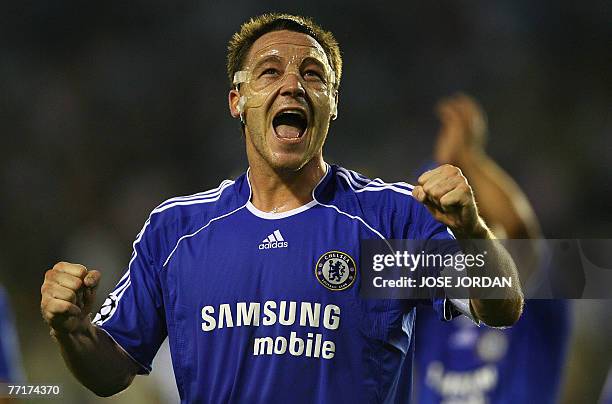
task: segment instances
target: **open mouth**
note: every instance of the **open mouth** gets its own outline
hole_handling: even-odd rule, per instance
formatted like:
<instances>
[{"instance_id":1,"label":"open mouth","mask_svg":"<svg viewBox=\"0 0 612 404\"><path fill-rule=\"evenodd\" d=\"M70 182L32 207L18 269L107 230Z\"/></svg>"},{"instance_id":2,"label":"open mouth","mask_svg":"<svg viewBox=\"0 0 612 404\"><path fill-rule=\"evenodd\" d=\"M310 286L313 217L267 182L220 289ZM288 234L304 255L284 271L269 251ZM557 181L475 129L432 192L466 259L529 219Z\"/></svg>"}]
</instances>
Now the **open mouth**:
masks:
<instances>
[{"instance_id":1,"label":"open mouth","mask_svg":"<svg viewBox=\"0 0 612 404\"><path fill-rule=\"evenodd\" d=\"M282 111L275 116L272 123L276 136L282 139L300 139L306 131L308 123L307 118L304 112L296 109L297 110L286 110Z\"/></svg>"}]
</instances>

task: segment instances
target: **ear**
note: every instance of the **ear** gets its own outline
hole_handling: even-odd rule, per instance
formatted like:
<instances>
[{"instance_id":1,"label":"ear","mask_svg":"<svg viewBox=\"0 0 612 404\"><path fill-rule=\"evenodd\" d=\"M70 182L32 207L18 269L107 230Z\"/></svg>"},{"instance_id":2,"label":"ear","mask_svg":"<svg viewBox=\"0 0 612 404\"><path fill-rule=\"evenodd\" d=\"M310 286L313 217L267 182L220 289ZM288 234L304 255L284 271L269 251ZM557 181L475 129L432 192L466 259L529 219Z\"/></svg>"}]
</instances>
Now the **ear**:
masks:
<instances>
[{"instance_id":1,"label":"ear","mask_svg":"<svg viewBox=\"0 0 612 404\"><path fill-rule=\"evenodd\" d=\"M240 99L240 94L237 89L233 89L229 91L228 97L228 101L230 113L233 118L240 118L240 112L238 106Z\"/></svg>"},{"instance_id":2,"label":"ear","mask_svg":"<svg viewBox=\"0 0 612 404\"><path fill-rule=\"evenodd\" d=\"M338 110L339 94L337 90L334 93L334 103L332 107L331 115L331 119L334 120L337 118L338 114Z\"/></svg>"}]
</instances>

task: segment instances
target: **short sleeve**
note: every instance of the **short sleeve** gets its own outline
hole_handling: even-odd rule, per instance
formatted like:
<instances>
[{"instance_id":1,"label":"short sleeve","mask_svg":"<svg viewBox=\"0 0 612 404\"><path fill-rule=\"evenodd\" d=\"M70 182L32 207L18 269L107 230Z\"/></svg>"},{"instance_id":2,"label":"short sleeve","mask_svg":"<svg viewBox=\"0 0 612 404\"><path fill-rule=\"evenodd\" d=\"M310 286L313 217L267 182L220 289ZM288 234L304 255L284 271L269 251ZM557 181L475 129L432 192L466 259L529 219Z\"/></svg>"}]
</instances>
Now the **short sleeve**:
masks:
<instances>
[{"instance_id":1,"label":"short sleeve","mask_svg":"<svg viewBox=\"0 0 612 404\"><path fill-rule=\"evenodd\" d=\"M152 251L157 250L150 226L150 220L148 220L134 242L132 255L127 270L104 302L94 319L93 323L107 333L141 368L138 374L148 374L151 370L151 363L161 344L167 336L167 332L163 302L163 295L159 275L157 262L152 255Z\"/></svg>"}]
</instances>

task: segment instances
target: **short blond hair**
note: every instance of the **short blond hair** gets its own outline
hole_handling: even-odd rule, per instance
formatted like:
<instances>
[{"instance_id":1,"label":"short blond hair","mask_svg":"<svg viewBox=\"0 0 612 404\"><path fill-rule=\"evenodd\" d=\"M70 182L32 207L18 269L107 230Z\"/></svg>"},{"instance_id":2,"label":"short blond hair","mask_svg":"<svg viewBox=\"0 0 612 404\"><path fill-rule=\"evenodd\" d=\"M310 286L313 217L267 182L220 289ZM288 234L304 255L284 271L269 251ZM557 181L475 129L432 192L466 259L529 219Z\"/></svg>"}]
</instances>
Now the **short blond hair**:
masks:
<instances>
[{"instance_id":1,"label":"short blond hair","mask_svg":"<svg viewBox=\"0 0 612 404\"><path fill-rule=\"evenodd\" d=\"M339 87L342 70L342 60L338 43L331 32L325 30L318 25L310 18L295 15L276 13L269 13L252 18L241 26L240 30L234 34L228 44L227 65L227 73L229 82L231 87L235 73L243 68L246 56L254 42L260 37L269 32L282 30L286 30L303 33L309 35L319 43L325 52L335 74L335 90Z\"/></svg>"}]
</instances>

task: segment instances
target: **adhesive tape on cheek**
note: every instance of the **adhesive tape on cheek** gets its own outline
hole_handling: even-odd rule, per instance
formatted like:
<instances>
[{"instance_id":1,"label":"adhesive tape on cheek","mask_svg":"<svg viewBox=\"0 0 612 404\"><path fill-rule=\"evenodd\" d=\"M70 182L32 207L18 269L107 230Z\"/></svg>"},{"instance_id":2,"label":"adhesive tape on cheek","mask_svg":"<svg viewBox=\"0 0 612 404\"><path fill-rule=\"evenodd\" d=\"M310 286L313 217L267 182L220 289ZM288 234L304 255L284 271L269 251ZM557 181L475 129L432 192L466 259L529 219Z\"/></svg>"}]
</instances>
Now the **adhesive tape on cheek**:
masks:
<instances>
[{"instance_id":1,"label":"adhesive tape on cheek","mask_svg":"<svg viewBox=\"0 0 612 404\"><path fill-rule=\"evenodd\" d=\"M248 81L248 71L241 70L243 71L238 71L234 73L233 81L233 85L236 86L236 90L238 90L238 85L247 81ZM238 105L237 104L237 109L239 113L241 122L244 124L246 124L244 117L244 108L246 104L247 100L246 96L241 95Z\"/></svg>"},{"instance_id":2,"label":"adhesive tape on cheek","mask_svg":"<svg viewBox=\"0 0 612 404\"><path fill-rule=\"evenodd\" d=\"M248 72L243 70L235 72L233 79L233 85L237 85L245 82L248 81Z\"/></svg>"},{"instance_id":3,"label":"adhesive tape on cheek","mask_svg":"<svg viewBox=\"0 0 612 404\"><path fill-rule=\"evenodd\" d=\"M244 107L247 101L247 100L246 96L242 96L242 94L239 100L239 104L238 102L237 109L239 113L242 113L244 111Z\"/></svg>"},{"instance_id":4,"label":"adhesive tape on cheek","mask_svg":"<svg viewBox=\"0 0 612 404\"><path fill-rule=\"evenodd\" d=\"M244 124L246 124L244 117L244 107L247 101L247 97L245 96L241 96L239 100L239 102L237 106L237 109L239 113L241 122Z\"/></svg>"}]
</instances>

